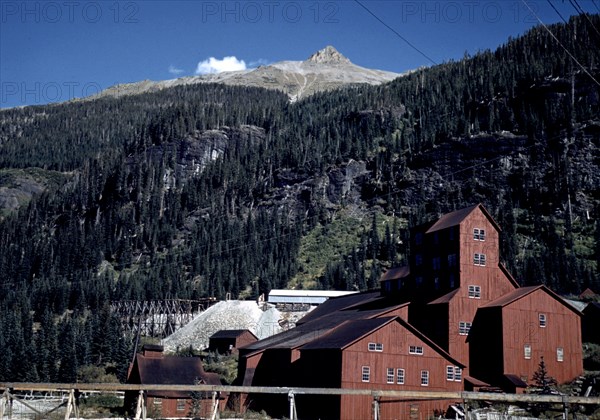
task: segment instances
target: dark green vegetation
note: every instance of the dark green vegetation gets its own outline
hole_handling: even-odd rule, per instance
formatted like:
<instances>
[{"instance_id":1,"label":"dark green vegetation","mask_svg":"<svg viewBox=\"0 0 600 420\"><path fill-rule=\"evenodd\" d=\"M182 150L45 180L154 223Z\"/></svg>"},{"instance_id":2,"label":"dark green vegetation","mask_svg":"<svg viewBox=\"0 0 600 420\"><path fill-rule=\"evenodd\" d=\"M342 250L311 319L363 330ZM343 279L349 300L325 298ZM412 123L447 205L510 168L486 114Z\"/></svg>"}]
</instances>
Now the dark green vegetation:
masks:
<instances>
[{"instance_id":1,"label":"dark green vegetation","mask_svg":"<svg viewBox=\"0 0 600 420\"><path fill-rule=\"evenodd\" d=\"M255 297L291 282L328 288L357 289L373 288L385 267L407 261L407 227L461 207L482 201L503 228L503 260L522 284L544 283L562 293L576 293L588 286L600 292L599 205L600 87L582 71L541 27L497 49L414 73L380 87L359 87L319 94L292 104L285 95L273 91L217 85L183 86L148 94L0 111L0 181L6 174L36 168L36 175L63 173L44 183L45 190L6 215L0 223L0 380L72 381L85 365L101 367L122 379L130 355L107 305L113 300L239 296ZM587 19L580 18L550 28L595 78L600 80L600 40ZM600 28L600 17L591 15L591 22Z\"/></svg>"}]
</instances>

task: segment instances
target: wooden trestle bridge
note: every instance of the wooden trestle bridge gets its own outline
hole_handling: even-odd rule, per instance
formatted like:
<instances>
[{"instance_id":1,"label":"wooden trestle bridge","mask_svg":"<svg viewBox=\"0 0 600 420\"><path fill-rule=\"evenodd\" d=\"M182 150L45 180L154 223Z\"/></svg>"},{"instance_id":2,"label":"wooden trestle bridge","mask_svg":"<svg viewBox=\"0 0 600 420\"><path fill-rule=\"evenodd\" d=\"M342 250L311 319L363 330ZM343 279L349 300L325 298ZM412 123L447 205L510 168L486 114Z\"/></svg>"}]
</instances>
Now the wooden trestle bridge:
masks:
<instances>
[{"instance_id":1,"label":"wooden trestle bridge","mask_svg":"<svg viewBox=\"0 0 600 420\"><path fill-rule=\"evenodd\" d=\"M466 392L438 392L350 389L271 387L196 385L147 385L98 383L94 384L76 383L0 383L0 419L12 419L12 407L15 400L24 405L37 414L38 418L43 418L65 406L65 420L78 416L78 396L90 392L96 392L122 394L127 391L134 391L138 393L137 406L135 416L135 420L146 419L145 393L149 391L183 391L212 393L213 409L212 419L218 419L218 393L255 394L259 393L287 395L289 400L289 420L297 420L295 400L295 395L343 395L370 396L373 400L372 420L379 420L379 399L390 397L415 400L451 399L463 402L464 407L468 407L470 402L479 401L514 403L546 403L562 405L566 419L571 406L590 405L600 406L600 397L591 397L559 395L508 394L500 393ZM69 397L58 406L43 413L16 394L24 392L37 393L62 392Z\"/></svg>"},{"instance_id":2,"label":"wooden trestle bridge","mask_svg":"<svg viewBox=\"0 0 600 420\"><path fill-rule=\"evenodd\" d=\"M205 310L216 302L216 298L207 298L200 300L167 299L165 300L143 301L129 300L111 302L111 310L120 318L123 331L134 336L139 335L163 338L173 333L178 329L184 326L192 320L195 314Z\"/></svg>"}]
</instances>

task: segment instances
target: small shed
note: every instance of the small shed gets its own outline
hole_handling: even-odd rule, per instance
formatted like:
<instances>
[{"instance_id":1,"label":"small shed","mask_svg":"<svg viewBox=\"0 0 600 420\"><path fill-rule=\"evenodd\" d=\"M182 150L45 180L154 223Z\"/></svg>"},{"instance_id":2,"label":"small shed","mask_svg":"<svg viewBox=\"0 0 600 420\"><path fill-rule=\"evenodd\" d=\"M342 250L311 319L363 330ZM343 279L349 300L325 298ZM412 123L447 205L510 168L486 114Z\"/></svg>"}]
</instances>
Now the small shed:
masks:
<instances>
[{"instance_id":1,"label":"small shed","mask_svg":"<svg viewBox=\"0 0 600 420\"><path fill-rule=\"evenodd\" d=\"M227 354L245 345L258 341L258 337L249 330L247 329L238 329L234 330L222 330L218 331L209 338L209 350L221 354Z\"/></svg>"},{"instance_id":2,"label":"small shed","mask_svg":"<svg viewBox=\"0 0 600 420\"><path fill-rule=\"evenodd\" d=\"M222 385L218 374L205 372L199 357L184 357L164 355L162 346L154 345L145 345L141 354L137 354L128 376L127 384L191 385L198 384ZM210 417L213 408L212 395L208 393L201 393L194 395L188 391L150 390L145 393L145 405L150 416L157 417L172 417L179 418L189 416L197 405L200 409L200 413L193 413L199 417ZM138 391L133 391L126 394L126 406L134 407L138 396ZM224 395L220 395L218 400L219 408L223 410L225 402Z\"/></svg>"}]
</instances>

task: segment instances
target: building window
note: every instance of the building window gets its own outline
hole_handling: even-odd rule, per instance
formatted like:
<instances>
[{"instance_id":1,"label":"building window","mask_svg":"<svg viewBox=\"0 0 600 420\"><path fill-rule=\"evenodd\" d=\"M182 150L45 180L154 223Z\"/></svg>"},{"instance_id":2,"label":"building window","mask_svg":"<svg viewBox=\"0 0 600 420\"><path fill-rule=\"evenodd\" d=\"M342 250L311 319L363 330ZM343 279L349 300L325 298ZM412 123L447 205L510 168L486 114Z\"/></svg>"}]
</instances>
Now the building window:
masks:
<instances>
[{"instance_id":1,"label":"building window","mask_svg":"<svg viewBox=\"0 0 600 420\"><path fill-rule=\"evenodd\" d=\"M479 266L485 266L486 264L486 255L484 254L475 253L474 256L474 265Z\"/></svg>"},{"instance_id":2,"label":"building window","mask_svg":"<svg viewBox=\"0 0 600 420\"><path fill-rule=\"evenodd\" d=\"M416 266L421 266L423 262L423 259L422 254L416 254L415 257L415 262Z\"/></svg>"},{"instance_id":3,"label":"building window","mask_svg":"<svg viewBox=\"0 0 600 420\"><path fill-rule=\"evenodd\" d=\"M186 407L186 400L184 399L177 399L176 408L177 411L184 411Z\"/></svg>"},{"instance_id":4,"label":"building window","mask_svg":"<svg viewBox=\"0 0 600 420\"><path fill-rule=\"evenodd\" d=\"M460 367L456 366L447 366L447 368L446 377L447 381L453 381L460 382L462 379L462 370Z\"/></svg>"},{"instance_id":5,"label":"building window","mask_svg":"<svg viewBox=\"0 0 600 420\"><path fill-rule=\"evenodd\" d=\"M415 237L415 241L416 245L421 245L423 242L423 233L416 233Z\"/></svg>"},{"instance_id":6,"label":"building window","mask_svg":"<svg viewBox=\"0 0 600 420\"><path fill-rule=\"evenodd\" d=\"M393 384L394 382L394 369L392 368L387 368L387 376L386 374L387 379L387 383L389 384Z\"/></svg>"},{"instance_id":7,"label":"building window","mask_svg":"<svg viewBox=\"0 0 600 420\"><path fill-rule=\"evenodd\" d=\"M162 399L160 398L154 398L153 401L153 405L158 408L162 407Z\"/></svg>"},{"instance_id":8,"label":"building window","mask_svg":"<svg viewBox=\"0 0 600 420\"><path fill-rule=\"evenodd\" d=\"M455 267L457 264L457 258L456 254L450 254L447 256L448 266L449 267Z\"/></svg>"},{"instance_id":9,"label":"building window","mask_svg":"<svg viewBox=\"0 0 600 420\"><path fill-rule=\"evenodd\" d=\"M447 381L454 381L454 366L447 366Z\"/></svg>"},{"instance_id":10,"label":"building window","mask_svg":"<svg viewBox=\"0 0 600 420\"><path fill-rule=\"evenodd\" d=\"M366 366L363 366L362 369L362 382L369 382L370 380L370 367Z\"/></svg>"},{"instance_id":11,"label":"building window","mask_svg":"<svg viewBox=\"0 0 600 420\"><path fill-rule=\"evenodd\" d=\"M454 381L460 382L462 379L462 369L459 367L455 366L454 369Z\"/></svg>"},{"instance_id":12,"label":"building window","mask_svg":"<svg viewBox=\"0 0 600 420\"><path fill-rule=\"evenodd\" d=\"M471 298L476 299L480 299L481 297L481 290L480 286L473 285L469 285L468 288L468 297Z\"/></svg>"},{"instance_id":13,"label":"building window","mask_svg":"<svg viewBox=\"0 0 600 420\"><path fill-rule=\"evenodd\" d=\"M481 241L485 241L485 231L484 229L474 228L473 235L474 240Z\"/></svg>"},{"instance_id":14,"label":"building window","mask_svg":"<svg viewBox=\"0 0 600 420\"><path fill-rule=\"evenodd\" d=\"M525 345L524 346L524 358L527 359L531 359L531 346L527 344Z\"/></svg>"},{"instance_id":15,"label":"building window","mask_svg":"<svg viewBox=\"0 0 600 420\"><path fill-rule=\"evenodd\" d=\"M540 313L538 317L539 319L539 327L544 328L546 327L546 316L547 315Z\"/></svg>"},{"instance_id":16,"label":"building window","mask_svg":"<svg viewBox=\"0 0 600 420\"><path fill-rule=\"evenodd\" d=\"M368 350L371 351L382 352L383 350L383 344L381 343L377 343L369 342L368 345Z\"/></svg>"},{"instance_id":17,"label":"building window","mask_svg":"<svg viewBox=\"0 0 600 420\"><path fill-rule=\"evenodd\" d=\"M450 288L454 288L455 286L455 277L454 273L450 273L449 276L449 284Z\"/></svg>"},{"instance_id":18,"label":"building window","mask_svg":"<svg viewBox=\"0 0 600 420\"><path fill-rule=\"evenodd\" d=\"M417 276L416 279L416 285L417 287L421 287L423 283L423 277L421 276Z\"/></svg>"},{"instance_id":19,"label":"building window","mask_svg":"<svg viewBox=\"0 0 600 420\"><path fill-rule=\"evenodd\" d=\"M472 324L473 323L461 321L459 323L459 335L468 335Z\"/></svg>"},{"instance_id":20,"label":"building window","mask_svg":"<svg viewBox=\"0 0 600 420\"><path fill-rule=\"evenodd\" d=\"M409 354L423 355L423 347L421 346L411 346L413 345L409 346Z\"/></svg>"},{"instance_id":21,"label":"building window","mask_svg":"<svg viewBox=\"0 0 600 420\"><path fill-rule=\"evenodd\" d=\"M432 260L433 270L440 270L441 268L441 258L439 257L434 257Z\"/></svg>"},{"instance_id":22,"label":"building window","mask_svg":"<svg viewBox=\"0 0 600 420\"><path fill-rule=\"evenodd\" d=\"M439 290L440 288L440 282L439 277L435 277L434 280L434 286L435 290Z\"/></svg>"},{"instance_id":23,"label":"building window","mask_svg":"<svg viewBox=\"0 0 600 420\"><path fill-rule=\"evenodd\" d=\"M556 353L557 361L562 362L564 359L564 351L562 347L559 347L556 349Z\"/></svg>"},{"instance_id":24,"label":"building window","mask_svg":"<svg viewBox=\"0 0 600 420\"><path fill-rule=\"evenodd\" d=\"M421 386L428 386L429 384L429 371L425 370L422 370L421 373Z\"/></svg>"},{"instance_id":25,"label":"building window","mask_svg":"<svg viewBox=\"0 0 600 420\"><path fill-rule=\"evenodd\" d=\"M398 368L396 371L396 378L397 384L404 384L405 374L405 373L404 369Z\"/></svg>"},{"instance_id":26,"label":"building window","mask_svg":"<svg viewBox=\"0 0 600 420\"><path fill-rule=\"evenodd\" d=\"M449 240L454 240L455 234L454 229L455 229L454 227L450 227L449 230Z\"/></svg>"}]
</instances>

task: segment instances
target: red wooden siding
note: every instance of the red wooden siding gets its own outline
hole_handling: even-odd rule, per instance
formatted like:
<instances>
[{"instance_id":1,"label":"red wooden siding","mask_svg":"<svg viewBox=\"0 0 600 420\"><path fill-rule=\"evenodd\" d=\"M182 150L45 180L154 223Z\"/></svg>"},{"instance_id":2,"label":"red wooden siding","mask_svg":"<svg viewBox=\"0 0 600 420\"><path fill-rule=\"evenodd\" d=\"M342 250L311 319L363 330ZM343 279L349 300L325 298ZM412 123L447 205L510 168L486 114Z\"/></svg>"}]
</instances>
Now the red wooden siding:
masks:
<instances>
[{"instance_id":1,"label":"red wooden siding","mask_svg":"<svg viewBox=\"0 0 600 420\"><path fill-rule=\"evenodd\" d=\"M341 384L342 388L358 389L369 388L399 390L459 391L463 389L463 381L448 381L446 375L447 366L455 366L455 363L446 358L424 341L397 322L393 322L351 345L343 351L342 362L342 380ZM342 397L340 418L345 419L370 418L372 413L372 398L354 398ZM398 413L408 412L411 404L400 401L388 401L381 405L382 418L399 418ZM447 401L428 402L428 407L422 406L420 411L424 416L432 414L434 409L444 410L448 405ZM368 366L370 370L370 382L362 382L362 366ZM421 386L421 371L427 371L429 375L429 386ZM368 343L378 343L383 345L383 351L368 351ZM423 355L409 354L409 346L420 346L423 350ZM387 383L387 368L394 369L394 384ZM404 369L404 384L397 384L397 369Z\"/></svg>"},{"instance_id":2,"label":"red wooden siding","mask_svg":"<svg viewBox=\"0 0 600 420\"><path fill-rule=\"evenodd\" d=\"M506 306L502 310L503 329L502 334L505 348L503 360L504 372L524 378L530 383L533 373L537 370L540 359L543 355L548 372L561 384L572 380L583 373L580 318L569 308L542 289L538 289L526 296ZM526 344L531 346L531 359L524 359L524 348ZM546 327L539 327L539 314L544 314L546 318ZM557 361L557 348L563 348L563 361Z\"/></svg>"}]
</instances>

